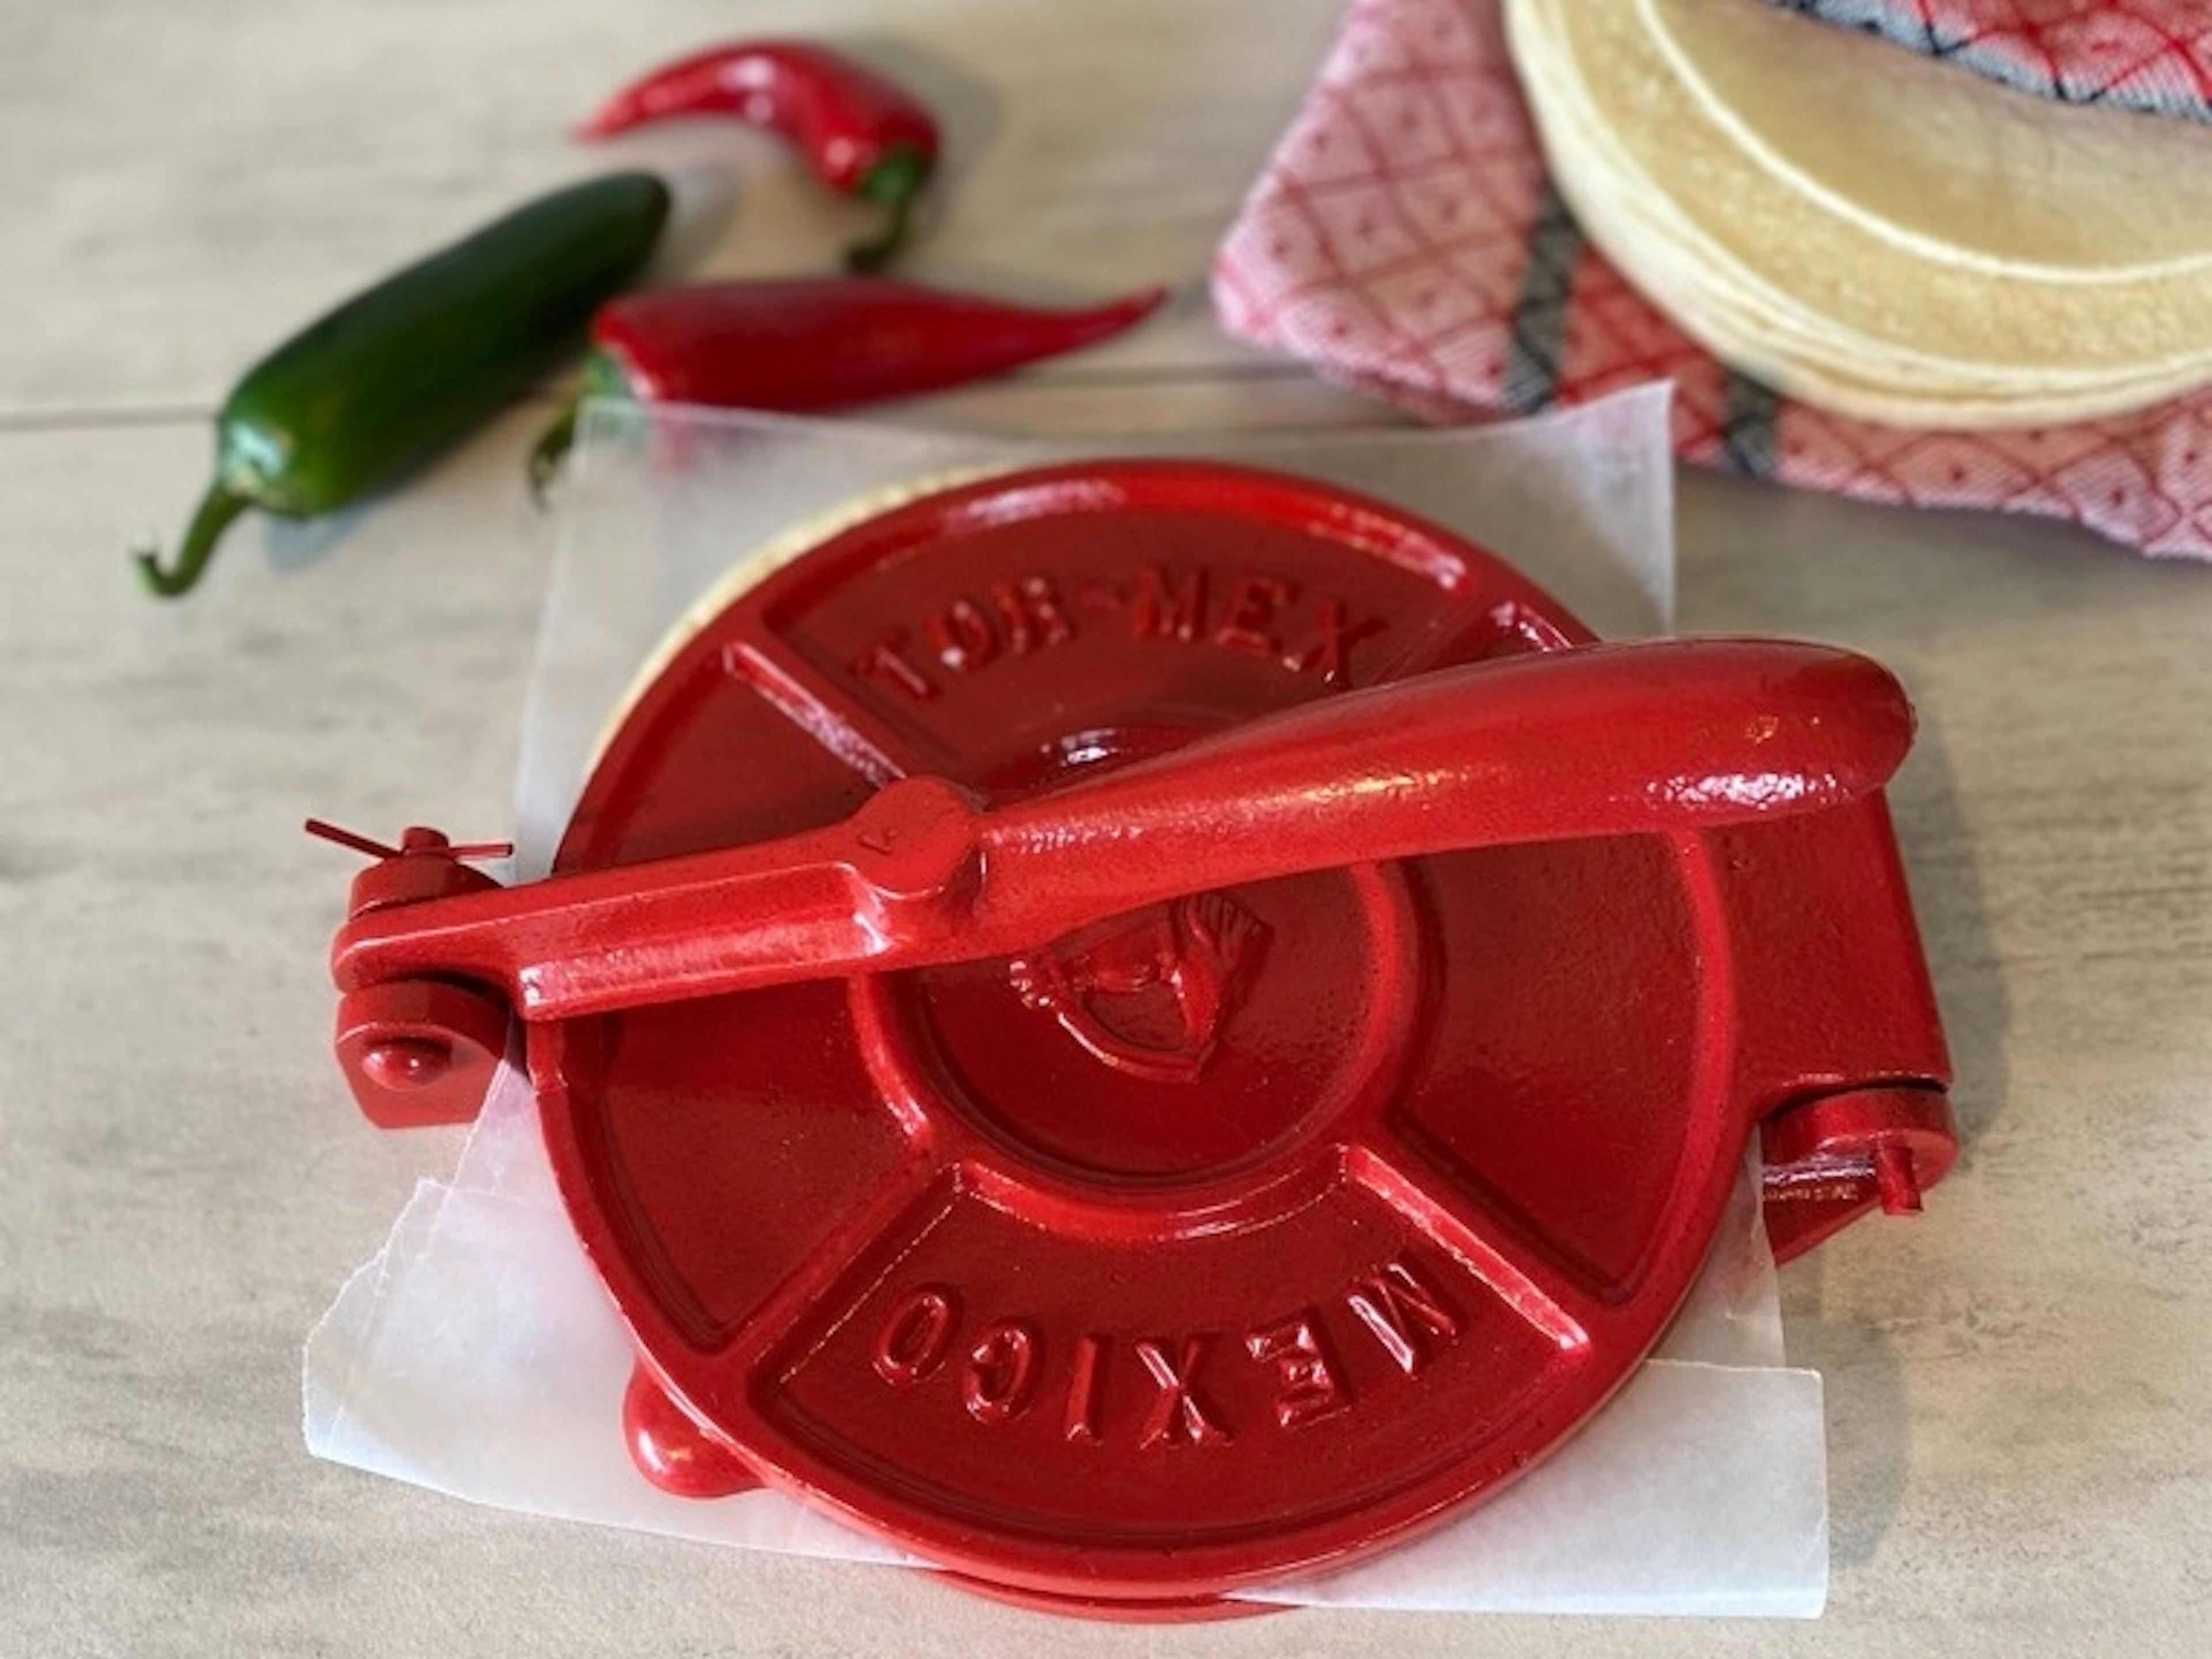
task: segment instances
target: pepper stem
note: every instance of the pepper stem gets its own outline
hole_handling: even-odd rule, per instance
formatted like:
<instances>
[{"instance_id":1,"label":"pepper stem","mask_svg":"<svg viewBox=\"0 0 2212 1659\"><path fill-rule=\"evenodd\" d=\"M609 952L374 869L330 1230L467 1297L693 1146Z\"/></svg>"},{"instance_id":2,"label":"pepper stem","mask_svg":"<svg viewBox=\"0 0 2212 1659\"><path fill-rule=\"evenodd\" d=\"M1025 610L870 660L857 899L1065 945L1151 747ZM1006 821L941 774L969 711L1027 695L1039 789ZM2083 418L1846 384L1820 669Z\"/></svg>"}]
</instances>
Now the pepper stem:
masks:
<instances>
[{"instance_id":1,"label":"pepper stem","mask_svg":"<svg viewBox=\"0 0 2212 1659\"><path fill-rule=\"evenodd\" d=\"M930 174L931 158L908 144L892 147L860 181L856 194L886 209L886 222L876 235L848 249L844 260L848 270L857 273L872 273L883 268L901 248L910 223L914 204Z\"/></svg>"},{"instance_id":2,"label":"pepper stem","mask_svg":"<svg viewBox=\"0 0 2212 1659\"><path fill-rule=\"evenodd\" d=\"M191 590L204 573L225 530L253 501L217 479L204 495L190 523L181 549L173 563L164 568L156 547L141 547L134 550L142 581L149 592L162 598L176 598Z\"/></svg>"},{"instance_id":3,"label":"pepper stem","mask_svg":"<svg viewBox=\"0 0 2212 1659\"><path fill-rule=\"evenodd\" d=\"M567 399L559 415L534 443L528 459L528 485L532 503L543 508L546 501L547 489L574 444L580 407L589 388Z\"/></svg>"}]
</instances>

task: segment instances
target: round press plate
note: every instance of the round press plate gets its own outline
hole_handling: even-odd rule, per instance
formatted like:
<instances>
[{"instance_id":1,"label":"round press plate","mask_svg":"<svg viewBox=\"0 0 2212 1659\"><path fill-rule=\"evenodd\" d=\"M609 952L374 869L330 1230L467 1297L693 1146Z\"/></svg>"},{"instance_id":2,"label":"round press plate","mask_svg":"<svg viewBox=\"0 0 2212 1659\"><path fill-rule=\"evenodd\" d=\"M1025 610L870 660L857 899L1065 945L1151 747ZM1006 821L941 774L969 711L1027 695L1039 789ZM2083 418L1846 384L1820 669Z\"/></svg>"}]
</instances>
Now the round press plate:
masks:
<instances>
[{"instance_id":1,"label":"round press plate","mask_svg":"<svg viewBox=\"0 0 2212 1659\"><path fill-rule=\"evenodd\" d=\"M553 1160L576 1224L657 1379L681 1409L763 1478L963 1574L1023 1596L1141 1611L1339 1562L1435 1520L1517 1474L1607 1398L1663 1329L1705 1255L1746 1133L1726 1094L1731 1018L1706 851L1696 837L1646 836L1487 850L1270 882L1159 905L1005 960L791 987L532 1029L532 1057ZM1590 636L1547 596L1480 550L1379 503L1292 477L1198 464L1129 460L1023 473L951 488L843 531L733 601L679 647L628 713L576 810L557 867L586 870L787 834L842 819L892 777L934 773L1002 801L1289 706L1458 662L1567 647Z\"/></svg>"}]
</instances>

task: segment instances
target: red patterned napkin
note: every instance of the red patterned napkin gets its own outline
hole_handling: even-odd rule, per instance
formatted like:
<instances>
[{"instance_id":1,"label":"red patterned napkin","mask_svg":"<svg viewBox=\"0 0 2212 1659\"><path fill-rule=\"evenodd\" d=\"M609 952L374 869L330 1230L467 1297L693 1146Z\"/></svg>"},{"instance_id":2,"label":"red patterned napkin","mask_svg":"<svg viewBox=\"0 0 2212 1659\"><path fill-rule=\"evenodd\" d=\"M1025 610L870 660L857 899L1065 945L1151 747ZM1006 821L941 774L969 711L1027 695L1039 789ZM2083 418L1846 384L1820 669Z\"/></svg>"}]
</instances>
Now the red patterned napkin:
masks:
<instances>
[{"instance_id":1,"label":"red patterned napkin","mask_svg":"<svg viewBox=\"0 0 2212 1659\"><path fill-rule=\"evenodd\" d=\"M2068 520L2151 553L2212 557L2212 388L2127 417L2003 433L1918 432L1830 416L1790 401L1723 367L1673 326L1589 246L1550 186L1504 44L1498 0L1354 0L1329 60L1228 234L1213 270L1214 304L1231 332L1306 359L1325 375L1364 384L1432 421L1527 413L1661 378L1675 382L1675 452L1692 463L1884 502L2020 511Z\"/></svg>"},{"instance_id":2,"label":"red patterned napkin","mask_svg":"<svg viewBox=\"0 0 2212 1659\"><path fill-rule=\"evenodd\" d=\"M1786 9L1881 35L1895 43L2040 96L2072 103L2101 104L2212 122L2212 0L1771 0Z\"/></svg>"}]
</instances>

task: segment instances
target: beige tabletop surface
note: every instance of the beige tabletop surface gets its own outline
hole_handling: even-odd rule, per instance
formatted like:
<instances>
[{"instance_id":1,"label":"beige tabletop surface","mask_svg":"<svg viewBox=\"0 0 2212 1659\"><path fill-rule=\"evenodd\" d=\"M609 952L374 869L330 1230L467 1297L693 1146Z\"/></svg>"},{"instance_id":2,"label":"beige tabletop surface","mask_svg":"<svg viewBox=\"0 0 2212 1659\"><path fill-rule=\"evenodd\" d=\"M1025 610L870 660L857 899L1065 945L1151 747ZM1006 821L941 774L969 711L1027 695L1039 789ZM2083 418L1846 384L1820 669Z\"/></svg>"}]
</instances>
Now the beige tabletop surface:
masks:
<instances>
[{"instance_id":1,"label":"beige tabletop surface","mask_svg":"<svg viewBox=\"0 0 2212 1659\"><path fill-rule=\"evenodd\" d=\"M1826 1616L1809 1623L1316 1613L1162 1630L1065 1624L963 1598L915 1574L751 1556L483 1510L310 1459L299 1438L300 1340L422 1174L451 1167L453 1135L382 1136L359 1120L330 1060L325 953L349 863L298 832L308 812L383 831L412 821L501 832L554 527L518 488L518 458L549 403L517 410L372 507L309 528L242 525L200 594L165 606L137 592L122 550L134 533L174 534L206 474L210 413L241 367L320 307L530 192L602 164L563 140L564 125L629 71L714 39L777 32L834 36L912 81L945 113L951 161L910 274L1048 300L1171 281L1167 317L1099 353L911 412L1057 431L1376 424L1381 410L1219 337L1203 297L1208 257L1330 38L1339 0L819 0L228 1L83 0L0 8L0 1654L888 1654L2094 1656L2132 1659L2212 1652L2212 568L2149 562L2059 527L1976 515L1897 513L1685 476L1679 506L1684 626L1822 635L1881 656L1917 697L1924 735L1893 793L1956 1060L1965 1159L1917 1223L1860 1227L1783 1273L1790 1357L1826 1376L1834 1577ZM694 275L822 269L866 216L823 197L771 140L694 127L623 150L727 189L684 251Z\"/></svg>"}]
</instances>

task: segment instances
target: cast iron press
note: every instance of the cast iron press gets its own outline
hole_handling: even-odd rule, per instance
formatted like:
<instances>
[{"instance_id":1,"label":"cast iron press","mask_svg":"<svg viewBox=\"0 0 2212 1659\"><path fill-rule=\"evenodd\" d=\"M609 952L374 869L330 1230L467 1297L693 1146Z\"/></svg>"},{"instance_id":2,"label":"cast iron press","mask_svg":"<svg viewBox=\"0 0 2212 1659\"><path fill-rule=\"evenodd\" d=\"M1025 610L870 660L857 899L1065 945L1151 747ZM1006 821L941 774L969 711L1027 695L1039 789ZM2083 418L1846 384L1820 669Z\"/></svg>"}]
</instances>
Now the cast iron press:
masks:
<instances>
[{"instance_id":1,"label":"cast iron press","mask_svg":"<svg viewBox=\"0 0 2212 1659\"><path fill-rule=\"evenodd\" d=\"M623 717L580 799L548 880L503 889L433 831L414 830L360 874L334 952L340 1059L371 1121L388 1127L471 1117L519 1015L550 1154L573 1220L638 1347L625 1428L647 1477L702 1498L766 1481L924 1556L977 1588L1074 1613L1205 1617L1227 1589L1328 1567L1397 1540L1497 1489L1559 1443L1623 1382L1670 1320L1705 1256L1750 1133L1761 1135L1770 1236L1788 1257L1871 1209L1910 1211L1954 1158L1943 1044L1881 792L1911 742L1911 708L1886 671L1845 651L1760 639L1607 645L1493 556L1383 504L1291 477L1188 462L1105 461L965 483L848 527L731 603L683 645Z\"/></svg>"}]
</instances>

